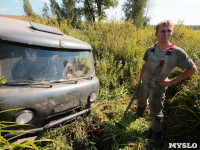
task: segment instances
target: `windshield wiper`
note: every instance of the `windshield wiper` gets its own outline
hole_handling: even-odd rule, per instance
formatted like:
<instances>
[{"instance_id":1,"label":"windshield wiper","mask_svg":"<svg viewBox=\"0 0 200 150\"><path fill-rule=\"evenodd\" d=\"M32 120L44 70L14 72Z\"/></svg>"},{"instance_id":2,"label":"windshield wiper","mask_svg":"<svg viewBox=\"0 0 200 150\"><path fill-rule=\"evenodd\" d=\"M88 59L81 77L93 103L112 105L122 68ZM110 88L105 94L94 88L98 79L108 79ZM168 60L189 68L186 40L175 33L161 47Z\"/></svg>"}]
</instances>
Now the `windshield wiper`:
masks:
<instances>
[{"instance_id":1,"label":"windshield wiper","mask_svg":"<svg viewBox=\"0 0 200 150\"><path fill-rule=\"evenodd\" d=\"M53 80L49 82L52 83L66 83L73 84L77 84L79 82L76 80L68 80L64 79L60 79L58 80Z\"/></svg>"},{"instance_id":2,"label":"windshield wiper","mask_svg":"<svg viewBox=\"0 0 200 150\"><path fill-rule=\"evenodd\" d=\"M14 86L31 86L42 87L51 88L53 85L51 83L47 82L41 82L43 81L39 82L25 81L21 81L23 82L8 82L3 85Z\"/></svg>"},{"instance_id":3,"label":"windshield wiper","mask_svg":"<svg viewBox=\"0 0 200 150\"><path fill-rule=\"evenodd\" d=\"M93 76L87 76L82 79L91 80L93 79Z\"/></svg>"},{"instance_id":4,"label":"windshield wiper","mask_svg":"<svg viewBox=\"0 0 200 150\"><path fill-rule=\"evenodd\" d=\"M55 83L64 83L73 84L77 84L78 81L77 80L73 80L59 79L59 80L43 81L36 81L38 82L34 81L26 81L12 82L8 82L3 85L12 86L27 86L31 87L46 88L52 88L54 82Z\"/></svg>"}]
</instances>

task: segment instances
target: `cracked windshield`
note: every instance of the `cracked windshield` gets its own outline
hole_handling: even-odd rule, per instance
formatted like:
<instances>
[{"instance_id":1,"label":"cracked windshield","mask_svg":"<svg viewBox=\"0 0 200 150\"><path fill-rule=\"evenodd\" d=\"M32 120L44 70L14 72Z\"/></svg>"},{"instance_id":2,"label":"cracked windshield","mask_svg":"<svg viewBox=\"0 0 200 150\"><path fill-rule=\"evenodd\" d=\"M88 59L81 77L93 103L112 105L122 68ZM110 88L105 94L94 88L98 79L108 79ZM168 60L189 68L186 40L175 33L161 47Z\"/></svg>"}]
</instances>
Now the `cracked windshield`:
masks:
<instances>
[{"instance_id":1,"label":"cracked windshield","mask_svg":"<svg viewBox=\"0 0 200 150\"><path fill-rule=\"evenodd\" d=\"M41 81L63 79L72 79L84 77L93 76L94 72L94 69L92 55L90 51L60 51L58 50L54 51L36 48L24 47L25 46L16 45L5 43L0 43L0 76L5 76L7 82L20 81L26 81L30 80L35 81Z\"/></svg>"}]
</instances>

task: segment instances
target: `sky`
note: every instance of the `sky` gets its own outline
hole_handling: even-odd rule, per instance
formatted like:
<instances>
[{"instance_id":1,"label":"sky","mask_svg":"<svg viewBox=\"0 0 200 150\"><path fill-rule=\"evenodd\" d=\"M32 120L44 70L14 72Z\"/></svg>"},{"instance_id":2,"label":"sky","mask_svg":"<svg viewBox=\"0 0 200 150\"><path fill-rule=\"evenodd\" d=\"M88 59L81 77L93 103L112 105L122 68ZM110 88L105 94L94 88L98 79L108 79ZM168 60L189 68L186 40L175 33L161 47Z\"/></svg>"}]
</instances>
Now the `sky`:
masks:
<instances>
[{"instance_id":1,"label":"sky","mask_svg":"<svg viewBox=\"0 0 200 150\"><path fill-rule=\"evenodd\" d=\"M176 24L180 22L182 22L186 25L200 25L200 14L199 16L200 10L200 0L150 0L149 7L147 14L144 14L148 17L150 17L150 24L154 25L163 20L170 20ZM25 15L23 9L23 0L0 0L0 14L11 15ZM107 17L108 15L108 20L112 19L116 20L120 20L124 18L124 13L122 10L122 6L126 0L118 0L119 4L116 8L112 8L106 11ZM29 0L35 13L40 14L44 5L44 1L45 2L49 3L49 0ZM60 4L61 4L62 0L55 0Z\"/></svg>"}]
</instances>

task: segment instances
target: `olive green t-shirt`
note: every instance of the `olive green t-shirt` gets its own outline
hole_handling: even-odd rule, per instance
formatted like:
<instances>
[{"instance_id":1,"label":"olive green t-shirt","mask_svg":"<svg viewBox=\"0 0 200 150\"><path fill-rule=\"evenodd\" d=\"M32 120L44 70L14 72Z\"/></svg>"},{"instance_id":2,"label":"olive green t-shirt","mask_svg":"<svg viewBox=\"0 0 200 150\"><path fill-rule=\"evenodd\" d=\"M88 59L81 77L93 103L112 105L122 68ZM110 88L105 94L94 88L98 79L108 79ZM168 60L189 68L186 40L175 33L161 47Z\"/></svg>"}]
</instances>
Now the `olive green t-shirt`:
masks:
<instances>
[{"instance_id":1,"label":"olive green t-shirt","mask_svg":"<svg viewBox=\"0 0 200 150\"><path fill-rule=\"evenodd\" d=\"M179 47L175 46L174 47L174 48L170 56L169 55L168 66L169 70L171 70L176 67L180 68L180 69L184 70L194 65L194 62L190 59L185 51ZM164 50L166 51L160 51L157 46L156 49L154 51L154 55L158 56L159 57L163 57L165 56L168 49ZM148 57L151 52L152 47L151 47L147 49L145 54L143 58L143 60L147 61Z\"/></svg>"}]
</instances>

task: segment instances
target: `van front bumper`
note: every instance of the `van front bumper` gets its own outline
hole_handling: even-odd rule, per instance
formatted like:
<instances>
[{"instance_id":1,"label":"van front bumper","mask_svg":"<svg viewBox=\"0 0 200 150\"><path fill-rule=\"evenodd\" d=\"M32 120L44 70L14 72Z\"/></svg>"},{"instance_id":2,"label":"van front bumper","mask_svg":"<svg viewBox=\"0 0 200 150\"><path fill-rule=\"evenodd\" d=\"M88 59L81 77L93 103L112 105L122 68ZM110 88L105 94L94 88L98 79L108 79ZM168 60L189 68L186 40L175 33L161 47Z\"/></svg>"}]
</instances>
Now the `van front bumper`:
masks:
<instances>
[{"instance_id":1,"label":"van front bumper","mask_svg":"<svg viewBox=\"0 0 200 150\"><path fill-rule=\"evenodd\" d=\"M4 138L8 139L11 138L15 138L15 137L17 138L24 135L34 134L38 132L44 131L51 128L58 126L58 125L72 120L80 116L85 114L89 114L92 110L93 109L99 104L99 102L91 108L86 109L71 115L63 117L64 118L60 118L60 119L49 123L42 127L38 128L36 128L28 130L20 131L21 132L8 133L4 135Z\"/></svg>"}]
</instances>

